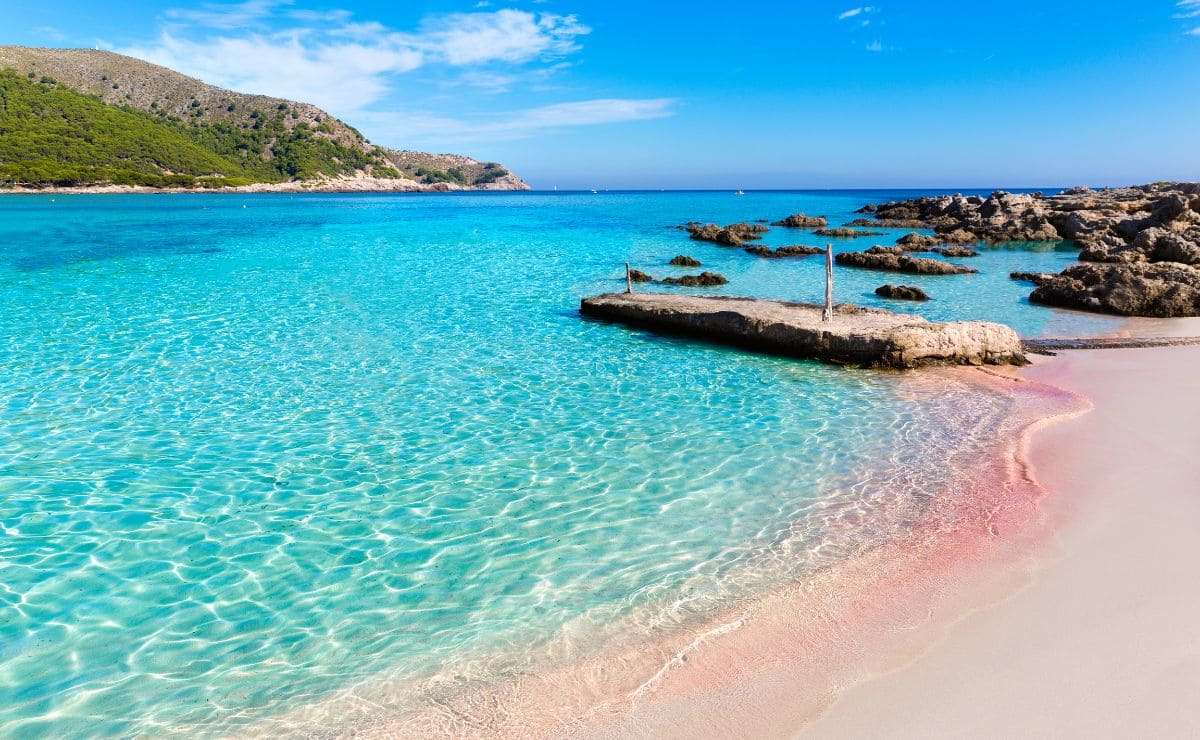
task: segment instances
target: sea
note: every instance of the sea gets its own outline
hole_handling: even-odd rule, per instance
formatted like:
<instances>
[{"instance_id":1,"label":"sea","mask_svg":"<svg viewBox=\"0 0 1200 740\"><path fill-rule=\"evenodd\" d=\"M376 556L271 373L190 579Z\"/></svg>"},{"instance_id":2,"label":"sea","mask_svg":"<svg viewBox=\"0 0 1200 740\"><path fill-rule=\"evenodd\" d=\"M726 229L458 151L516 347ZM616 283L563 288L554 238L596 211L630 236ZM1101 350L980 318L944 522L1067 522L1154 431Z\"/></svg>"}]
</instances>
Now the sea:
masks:
<instances>
[{"instance_id":1,"label":"sea","mask_svg":"<svg viewBox=\"0 0 1200 740\"><path fill-rule=\"evenodd\" d=\"M275 720L348 694L389 697L388 713L421 706L449 684L479 685L586 660L691 626L897 537L944 491L947 471L987 444L1010 412L1011 398L946 378L914 385L909 374L838 367L747 352L582 318L580 298L625 288L625 263L659 278L709 270L729 278L719 289L645 285L637 289L820 302L824 292L823 258L768 259L686 237L683 222L775 221L798 211L844 224L863 206L940 191L857 191L351 194L0 195L0 737L251 735ZM910 312L930 319L1000 320L1027 337L1078 337L1112 331L1119 319L1036 306L1010 271L1060 271L1076 259L1069 243L981 245L974 275L906 276L837 267L835 300ZM762 244L834 244L835 252L893 243L905 230L859 239L822 239L809 231L774 227ZM872 291L887 282L922 286L929 303L889 302ZM702 268L671 267L676 254L700 259ZM368 723L370 710L330 721Z\"/></svg>"}]
</instances>

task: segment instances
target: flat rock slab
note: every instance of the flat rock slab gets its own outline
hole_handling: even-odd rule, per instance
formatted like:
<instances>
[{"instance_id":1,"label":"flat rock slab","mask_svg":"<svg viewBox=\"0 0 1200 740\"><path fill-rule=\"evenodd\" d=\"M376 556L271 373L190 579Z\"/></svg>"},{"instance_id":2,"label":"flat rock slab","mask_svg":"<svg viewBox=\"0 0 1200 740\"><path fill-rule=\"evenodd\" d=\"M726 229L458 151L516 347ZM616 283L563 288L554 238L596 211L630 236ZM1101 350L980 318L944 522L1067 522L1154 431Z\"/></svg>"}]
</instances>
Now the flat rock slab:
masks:
<instances>
[{"instance_id":1,"label":"flat rock slab","mask_svg":"<svg viewBox=\"0 0 1200 740\"><path fill-rule=\"evenodd\" d=\"M836 307L831 322L821 322L821 306L746 298L710 297L655 293L617 293L584 298L581 303L582 314L674 334L693 336L764 352L858 366L904 368L937 365L1027 364L1020 337L1008 326L980 321L937 323L912 315L846 305Z\"/></svg>"}]
</instances>

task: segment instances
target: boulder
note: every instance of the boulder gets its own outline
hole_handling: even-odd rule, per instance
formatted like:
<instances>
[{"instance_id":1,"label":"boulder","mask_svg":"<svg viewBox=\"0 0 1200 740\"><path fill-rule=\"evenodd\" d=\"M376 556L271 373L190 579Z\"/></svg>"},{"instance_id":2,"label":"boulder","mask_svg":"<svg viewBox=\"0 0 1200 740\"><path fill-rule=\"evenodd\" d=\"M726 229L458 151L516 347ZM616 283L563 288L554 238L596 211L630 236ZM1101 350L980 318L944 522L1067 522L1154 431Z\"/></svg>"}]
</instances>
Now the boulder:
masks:
<instances>
[{"instance_id":1,"label":"boulder","mask_svg":"<svg viewBox=\"0 0 1200 740\"><path fill-rule=\"evenodd\" d=\"M929 296L920 287L912 286L887 284L877 288L874 293L881 297L899 300L922 301L929 301Z\"/></svg>"},{"instance_id":2,"label":"boulder","mask_svg":"<svg viewBox=\"0 0 1200 740\"><path fill-rule=\"evenodd\" d=\"M651 275L636 269L631 269L629 272L629 279L635 283L644 283L653 281L654 279Z\"/></svg>"},{"instance_id":3,"label":"boulder","mask_svg":"<svg viewBox=\"0 0 1200 740\"><path fill-rule=\"evenodd\" d=\"M1057 276L1053 273L1014 272L1009 274L1009 278L1018 281L1025 281L1034 283L1035 285L1039 285L1044 282L1052 279Z\"/></svg>"},{"instance_id":4,"label":"boulder","mask_svg":"<svg viewBox=\"0 0 1200 740\"><path fill-rule=\"evenodd\" d=\"M702 263L698 260L689 256L683 255L678 255L672 259L669 264L677 266L690 267L699 267Z\"/></svg>"}]
</instances>

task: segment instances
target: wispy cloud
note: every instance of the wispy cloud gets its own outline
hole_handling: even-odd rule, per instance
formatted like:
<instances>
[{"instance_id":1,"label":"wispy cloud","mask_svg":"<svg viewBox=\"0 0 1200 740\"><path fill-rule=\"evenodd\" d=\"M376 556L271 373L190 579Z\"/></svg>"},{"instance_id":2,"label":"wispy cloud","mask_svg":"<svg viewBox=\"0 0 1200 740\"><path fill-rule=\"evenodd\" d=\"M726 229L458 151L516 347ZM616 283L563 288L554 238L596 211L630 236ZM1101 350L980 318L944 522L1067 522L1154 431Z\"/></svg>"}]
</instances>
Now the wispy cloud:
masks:
<instances>
[{"instance_id":1,"label":"wispy cloud","mask_svg":"<svg viewBox=\"0 0 1200 740\"><path fill-rule=\"evenodd\" d=\"M673 116L678 100L670 98L634 99L626 98L605 98L569 102L463 118L458 118L411 112L370 112L362 114L367 122L398 140L418 145L445 142L474 142L525 138L549 131L578 127L659 119Z\"/></svg>"},{"instance_id":2,"label":"wispy cloud","mask_svg":"<svg viewBox=\"0 0 1200 740\"><path fill-rule=\"evenodd\" d=\"M873 6L862 6L847 10L838 15L837 19L840 21L851 19L876 12L877 8Z\"/></svg>"},{"instance_id":3,"label":"wispy cloud","mask_svg":"<svg viewBox=\"0 0 1200 740\"><path fill-rule=\"evenodd\" d=\"M1181 0L1176 4L1180 10L1173 17L1177 19L1186 19L1200 17L1200 0Z\"/></svg>"}]
</instances>

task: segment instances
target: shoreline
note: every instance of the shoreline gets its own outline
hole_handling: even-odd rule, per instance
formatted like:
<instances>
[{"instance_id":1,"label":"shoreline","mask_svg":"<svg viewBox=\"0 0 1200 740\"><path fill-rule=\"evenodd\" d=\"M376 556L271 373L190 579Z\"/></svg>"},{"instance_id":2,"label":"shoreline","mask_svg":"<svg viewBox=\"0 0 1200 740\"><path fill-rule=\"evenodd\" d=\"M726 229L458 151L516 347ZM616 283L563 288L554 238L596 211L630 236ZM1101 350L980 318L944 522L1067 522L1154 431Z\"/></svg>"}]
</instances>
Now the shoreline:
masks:
<instances>
[{"instance_id":1,"label":"shoreline","mask_svg":"<svg viewBox=\"0 0 1200 740\"><path fill-rule=\"evenodd\" d=\"M0 188L0 195L100 195L123 194L237 194L272 193L294 194L301 193L346 194L355 193L441 193L464 192L524 192L532 189L521 181L520 186L501 183L467 187L446 183L421 184L411 180L401 179L391 180L365 177L276 183L254 183L247 185L215 188L193 187L168 188L134 185L102 185L35 188Z\"/></svg>"},{"instance_id":2,"label":"shoreline","mask_svg":"<svg viewBox=\"0 0 1200 740\"><path fill-rule=\"evenodd\" d=\"M1004 431L987 449L992 452L947 483L948 496L933 496L919 523L900 538L718 614L697 626L541 672L528 673L491 683L431 682L420 708L397 709L413 687L361 686L252 726L246 734L274 734L284 731L363 737L490 737L518 735L528 737L749 737L789 735L820 716L846 688L913 661L968 610L999 601L1028 582L1048 532L1041 505L1046 493L1033 477L1026 454L1029 436L1040 429L1089 410L1086 400L1052 387L986 369L930 369L921 381L929 392L949 381L959 381L1018 400L1004 422Z\"/></svg>"},{"instance_id":3,"label":"shoreline","mask_svg":"<svg viewBox=\"0 0 1200 740\"><path fill-rule=\"evenodd\" d=\"M803 737L862 737L885 733L890 737L1137 736L1179 737L1200 734L1200 712L1195 702L1195 687L1200 686L1200 641L1195 637L1194 618L1200 610L1200 590L1191 567L1198 555L1193 539L1200 501L1196 493L1200 382L1192 370L1200 360L1200 346L1147 349L1120 349L1064 353L1060 359L1039 362L1021 374L1089 395L1096 409L1088 416L1039 433L1031 456L1051 494L1046 505L1054 527L1053 552L1027 585L997 604L970 612L910 663L853 687L799 735ZM1126 333L1134 337L1161 327L1158 322L1135 322Z\"/></svg>"}]
</instances>

